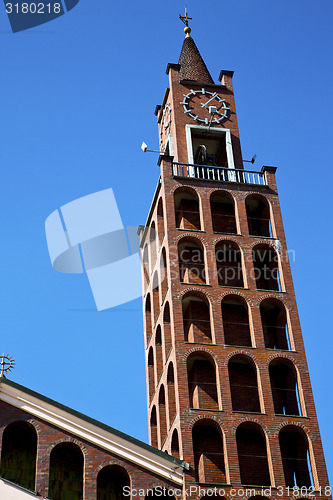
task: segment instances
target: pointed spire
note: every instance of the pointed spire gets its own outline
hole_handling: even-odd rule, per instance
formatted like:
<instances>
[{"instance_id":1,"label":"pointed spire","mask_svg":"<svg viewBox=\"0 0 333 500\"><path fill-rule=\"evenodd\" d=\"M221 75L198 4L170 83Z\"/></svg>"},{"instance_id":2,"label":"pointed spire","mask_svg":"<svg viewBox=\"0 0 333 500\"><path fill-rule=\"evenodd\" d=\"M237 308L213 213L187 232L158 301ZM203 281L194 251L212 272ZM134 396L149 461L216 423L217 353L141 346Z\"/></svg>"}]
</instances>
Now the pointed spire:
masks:
<instances>
[{"instance_id":1,"label":"pointed spire","mask_svg":"<svg viewBox=\"0 0 333 500\"><path fill-rule=\"evenodd\" d=\"M185 25L184 31L186 35L182 48L178 64L180 65L179 76L180 74L180 80L187 80L194 81L206 84L215 84L204 62L194 41L190 35L191 29L188 25L188 21L193 19L187 15L187 10L185 6L185 16L178 15L179 17Z\"/></svg>"}]
</instances>

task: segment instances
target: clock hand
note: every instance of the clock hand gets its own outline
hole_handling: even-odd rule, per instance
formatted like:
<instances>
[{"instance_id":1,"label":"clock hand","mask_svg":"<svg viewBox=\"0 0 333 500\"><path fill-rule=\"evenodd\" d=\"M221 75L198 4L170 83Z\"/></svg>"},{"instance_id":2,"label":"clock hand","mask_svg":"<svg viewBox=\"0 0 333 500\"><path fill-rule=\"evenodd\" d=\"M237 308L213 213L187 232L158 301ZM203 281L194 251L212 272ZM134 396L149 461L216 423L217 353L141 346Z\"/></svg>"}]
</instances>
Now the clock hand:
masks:
<instances>
[{"instance_id":1,"label":"clock hand","mask_svg":"<svg viewBox=\"0 0 333 500\"><path fill-rule=\"evenodd\" d=\"M217 95L217 93L214 93L212 97L207 102L203 104L201 104L202 108L208 107L207 106Z\"/></svg>"}]
</instances>

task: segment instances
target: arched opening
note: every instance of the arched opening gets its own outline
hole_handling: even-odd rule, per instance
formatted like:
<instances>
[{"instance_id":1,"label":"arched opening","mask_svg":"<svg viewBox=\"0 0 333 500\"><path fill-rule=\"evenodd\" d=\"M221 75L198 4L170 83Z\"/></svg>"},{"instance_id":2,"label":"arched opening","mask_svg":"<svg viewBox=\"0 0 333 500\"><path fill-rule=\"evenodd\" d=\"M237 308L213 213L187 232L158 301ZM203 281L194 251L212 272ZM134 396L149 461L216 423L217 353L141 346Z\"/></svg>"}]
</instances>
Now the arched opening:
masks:
<instances>
[{"instance_id":1,"label":"arched opening","mask_svg":"<svg viewBox=\"0 0 333 500\"><path fill-rule=\"evenodd\" d=\"M194 238L183 238L178 245L179 268L180 272L180 281L185 283L202 284L206 284L206 276L204 258L204 250L200 241Z\"/></svg>"},{"instance_id":2,"label":"arched opening","mask_svg":"<svg viewBox=\"0 0 333 500\"><path fill-rule=\"evenodd\" d=\"M226 345L246 346L251 347L252 343L249 321L248 307L246 301L240 297L232 295L224 297L221 304L224 335L224 340Z\"/></svg>"},{"instance_id":3,"label":"arched opening","mask_svg":"<svg viewBox=\"0 0 333 500\"><path fill-rule=\"evenodd\" d=\"M157 210L157 217L158 231L159 243L161 246L164 236L165 232L164 225L164 219L163 206L163 202L162 198L160 198L158 203Z\"/></svg>"},{"instance_id":4,"label":"arched opening","mask_svg":"<svg viewBox=\"0 0 333 500\"><path fill-rule=\"evenodd\" d=\"M12 423L7 426L3 432L0 475L1 477L30 490L35 491L36 462L37 450L37 435L35 429L31 423L21 421Z\"/></svg>"},{"instance_id":5,"label":"arched opening","mask_svg":"<svg viewBox=\"0 0 333 500\"><path fill-rule=\"evenodd\" d=\"M249 232L250 235L253 236L272 237L271 225L270 218L270 212L269 205L267 201L263 196L257 195L249 195L245 200L247 216Z\"/></svg>"},{"instance_id":6,"label":"arched opening","mask_svg":"<svg viewBox=\"0 0 333 500\"><path fill-rule=\"evenodd\" d=\"M126 470L122 467L115 465L108 465L101 470L98 474L97 479L97 500L123 500L127 497L124 494L124 487L130 487L130 478Z\"/></svg>"},{"instance_id":7,"label":"arched opening","mask_svg":"<svg viewBox=\"0 0 333 500\"><path fill-rule=\"evenodd\" d=\"M255 277L257 289L266 290L279 291L281 290L280 283L278 257L277 253L270 245L260 244L256 246L252 250Z\"/></svg>"},{"instance_id":8,"label":"arched opening","mask_svg":"<svg viewBox=\"0 0 333 500\"><path fill-rule=\"evenodd\" d=\"M155 383L154 362L154 354L153 349L154 348L150 347L148 355L148 372L149 392L150 400L151 400L155 391Z\"/></svg>"},{"instance_id":9,"label":"arched opening","mask_svg":"<svg viewBox=\"0 0 333 500\"><path fill-rule=\"evenodd\" d=\"M172 456L177 457L175 458L180 458L179 447L179 442L178 433L177 429L174 429L172 436L171 445L171 452Z\"/></svg>"},{"instance_id":10,"label":"arched opening","mask_svg":"<svg viewBox=\"0 0 333 500\"><path fill-rule=\"evenodd\" d=\"M286 359L274 359L269 366L269 371L274 407L275 414L292 415L301 415L297 379L297 372L292 362Z\"/></svg>"},{"instance_id":11,"label":"arched opening","mask_svg":"<svg viewBox=\"0 0 333 500\"><path fill-rule=\"evenodd\" d=\"M157 377L157 385L162 374L163 368L163 356L161 327L158 325L155 336L155 357L156 361Z\"/></svg>"},{"instance_id":12,"label":"arched opening","mask_svg":"<svg viewBox=\"0 0 333 500\"><path fill-rule=\"evenodd\" d=\"M220 430L210 421L199 421L193 428L192 433L195 467L196 477L196 481L200 483L209 483L213 484L218 483L226 483L223 439Z\"/></svg>"},{"instance_id":13,"label":"arched opening","mask_svg":"<svg viewBox=\"0 0 333 500\"><path fill-rule=\"evenodd\" d=\"M149 259L148 246L147 243L144 247L143 254L143 267L145 282L146 286L148 284L150 280L149 273Z\"/></svg>"},{"instance_id":14,"label":"arched opening","mask_svg":"<svg viewBox=\"0 0 333 500\"><path fill-rule=\"evenodd\" d=\"M162 304L168 289L168 273L167 269L166 252L165 248L163 248L162 251L160 261L161 282L161 304Z\"/></svg>"},{"instance_id":15,"label":"arched opening","mask_svg":"<svg viewBox=\"0 0 333 500\"><path fill-rule=\"evenodd\" d=\"M279 436L280 447L283 465L286 487L309 487L313 485L312 474L309 455L309 446L308 439L304 431L298 427L290 425L285 427L280 431Z\"/></svg>"},{"instance_id":16,"label":"arched opening","mask_svg":"<svg viewBox=\"0 0 333 500\"><path fill-rule=\"evenodd\" d=\"M169 426L170 428L172 424L176 415L176 397L175 388L174 371L173 364L171 361L168 368L167 379L168 400L169 414Z\"/></svg>"},{"instance_id":17,"label":"arched opening","mask_svg":"<svg viewBox=\"0 0 333 500\"><path fill-rule=\"evenodd\" d=\"M218 281L219 285L231 287L244 287L242 263L242 256L239 247L235 242L224 241L217 244L215 250Z\"/></svg>"},{"instance_id":18,"label":"arched opening","mask_svg":"<svg viewBox=\"0 0 333 500\"><path fill-rule=\"evenodd\" d=\"M154 320L154 324L156 323L160 310L160 303L159 282L159 278L158 273L156 270L153 277L153 284L152 282L153 288L153 300Z\"/></svg>"},{"instance_id":19,"label":"arched opening","mask_svg":"<svg viewBox=\"0 0 333 500\"><path fill-rule=\"evenodd\" d=\"M81 449L73 443L65 442L57 445L52 449L50 460L49 487L49 491L48 495L50 499L57 500L83 500L83 473L84 459Z\"/></svg>"},{"instance_id":20,"label":"arched opening","mask_svg":"<svg viewBox=\"0 0 333 500\"><path fill-rule=\"evenodd\" d=\"M180 188L175 191L174 197L175 207L176 227L180 229L201 230L200 215L199 201L197 193L193 189L187 188Z\"/></svg>"},{"instance_id":21,"label":"arched opening","mask_svg":"<svg viewBox=\"0 0 333 500\"><path fill-rule=\"evenodd\" d=\"M155 222L152 222L151 227L150 225L149 235L150 255L150 259L152 270L153 268L156 260L157 254L156 229Z\"/></svg>"},{"instance_id":22,"label":"arched opening","mask_svg":"<svg viewBox=\"0 0 333 500\"><path fill-rule=\"evenodd\" d=\"M165 392L164 387L165 386L161 385L159 393L158 401L159 407L159 417L160 429L161 449L162 449L164 441L165 441L167 434L167 418L166 411L165 396Z\"/></svg>"},{"instance_id":23,"label":"arched opening","mask_svg":"<svg viewBox=\"0 0 333 500\"><path fill-rule=\"evenodd\" d=\"M151 411L150 422L150 443L152 447L158 448L158 439L157 420L157 416L156 409L155 405L154 405Z\"/></svg>"},{"instance_id":24,"label":"arched opening","mask_svg":"<svg viewBox=\"0 0 333 500\"><path fill-rule=\"evenodd\" d=\"M258 388L257 371L251 359L246 356L238 355L234 355L230 360L228 364L229 377L233 411L252 412L256 413L261 412Z\"/></svg>"},{"instance_id":25,"label":"arched opening","mask_svg":"<svg viewBox=\"0 0 333 500\"><path fill-rule=\"evenodd\" d=\"M246 422L237 427L236 435L237 447L241 481L242 485L265 486L269 486L271 485L267 454L266 438L261 426L251 422Z\"/></svg>"},{"instance_id":26,"label":"arched opening","mask_svg":"<svg viewBox=\"0 0 333 500\"><path fill-rule=\"evenodd\" d=\"M165 307L164 305L163 322L164 336L165 356L165 360L167 360L170 352L172 348L171 326L170 321L170 309L169 302L166 302Z\"/></svg>"},{"instance_id":27,"label":"arched opening","mask_svg":"<svg viewBox=\"0 0 333 500\"><path fill-rule=\"evenodd\" d=\"M152 326L151 303L150 294L147 294L145 305L145 317L146 337L146 342L148 346L148 344L152 334Z\"/></svg>"},{"instance_id":28,"label":"arched opening","mask_svg":"<svg viewBox=\"0 0 333 500\"><path fill-rule=\"evenodd\" d=\"M220 233L237 234L234 202L232 197L229 193L222 191L216 191L211 195L210 200L211 211L213 230L215 232Z\"/></svg>"},{"instance_id":29,"label":"arched opening","mask_svg":"<svg viewBox=\"0 0 333 500\"><path fill-rule=\"evenodd\" d=\"M182 300L183 321L185 342L202 343L212 343L212 337L210 315L210 306L207 299L204 295L186 294Z\"/></svg>"},{"instance_id":30,"label":"arched opening","mask_svg":"<svg viewBox=\"0 0 333 500\"><path fill-rule=\"evenodd\" d=\"M264 299L260 305L260 311L262 323L265 344L265 348L286 350L290 350L290 344L288 331L286 310L283 303L275 299Z\"/></svg>"},{"instance_id":31,"label":"arched opening","mask_svg":"<svg viewBox=\"0 0 333 500\"><path fill-rule=\"evenodd\" d=\"M195 353L190 355L187 361L188 383L190 406L190 408L219 410L216 379L216 368L214 362L211 357L203 353Z\"/></svg>"}]
</instances>

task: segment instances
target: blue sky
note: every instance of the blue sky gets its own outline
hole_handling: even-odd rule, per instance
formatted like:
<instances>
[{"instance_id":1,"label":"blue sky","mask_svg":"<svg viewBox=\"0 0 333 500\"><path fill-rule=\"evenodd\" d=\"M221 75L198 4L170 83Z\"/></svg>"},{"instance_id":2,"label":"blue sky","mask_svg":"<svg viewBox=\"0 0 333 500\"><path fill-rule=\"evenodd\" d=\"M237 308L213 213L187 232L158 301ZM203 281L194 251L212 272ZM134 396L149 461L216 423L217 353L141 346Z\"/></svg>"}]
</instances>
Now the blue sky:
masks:
<instances>
[{"instance_id":1,"label":"blue sky","mask_svg":"<svg viewBox=\"0 0 333 500\"><path fill-rule=\"evenodd\" d=\"M183 27L177 16L185 7L180 1L115 3L108 0L80 0L78 6L64 16L38 28L15 34L11 33L4 7L0 6L1 135L0 142L0 202L2 215L0 349L16 358L16 367L11 379L143 440L147 439L146 400L141 301L137 300L115 309L97 313L86 276L59 274L52 270L45 241L44 221L53 210L81 196L112 187L125 225L144 224L159 174L155 154L143 154L139 146L143 140L153 149L157 148L158 139L154 109L161 102L168 82L165 73L167 62L177 62L183 39ZM222 69L235 70L234 87L244 159L257 154L256 167L275 164L288 245L297 254L292 269L314 393L329 473L333 466L333 439L331 425L331 351L333 347L331 318L332 270L329 255L332 211L330 187L332 154L332 35L333 5L331 0L270 2L258 0L207 1L188 0L188 10L193 17L192 34L215 81Z\"/></svg>"}]
</instances>

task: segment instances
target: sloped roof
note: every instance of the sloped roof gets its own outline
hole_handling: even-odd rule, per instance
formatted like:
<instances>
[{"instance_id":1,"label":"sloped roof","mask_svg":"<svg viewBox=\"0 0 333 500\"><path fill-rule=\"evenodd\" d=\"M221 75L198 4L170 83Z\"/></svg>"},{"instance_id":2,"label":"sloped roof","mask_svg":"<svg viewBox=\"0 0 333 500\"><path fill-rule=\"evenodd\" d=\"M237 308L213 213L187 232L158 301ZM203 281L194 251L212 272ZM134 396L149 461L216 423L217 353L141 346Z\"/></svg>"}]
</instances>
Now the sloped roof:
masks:
<instances>
[{"instance_id":1,"label":"sloped roof","mask_svg":"<svg viewBox=\"0 0 333 500\"><path fill-rule=\"evenodd\" d=\"M183 468L188 469L188 464L137 439L55 401L3 377L0 377L0 400L5 402L43 420L80 438L134 463L154 473L172 480L179 485L183 483Z\"/></svg>"},{"instance_id":2,"label":"sloped roof","mask_svg":"<svg viewBox=\"0 0 333 500\"><path fill-rule=\"evenodd\" d=\"M192 37L187 35L184 40L181 52L178 63L180 67L179 73L180 77L180 80L187 80L194 81L206 84L215 84L208 70L204 61L201 56L199 51Z\"/></svg>"}]
</instances>

